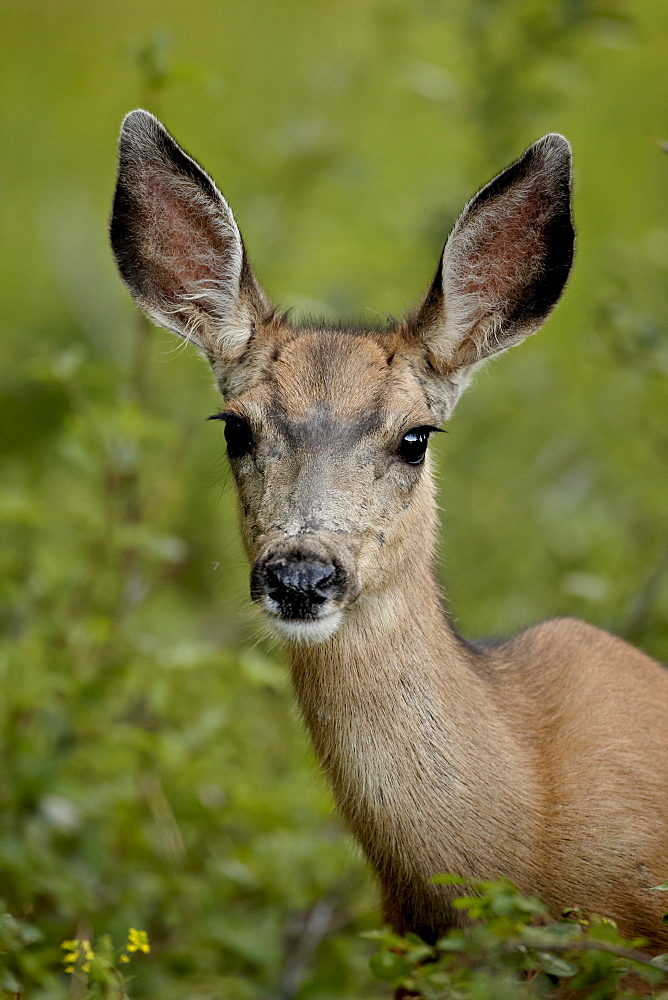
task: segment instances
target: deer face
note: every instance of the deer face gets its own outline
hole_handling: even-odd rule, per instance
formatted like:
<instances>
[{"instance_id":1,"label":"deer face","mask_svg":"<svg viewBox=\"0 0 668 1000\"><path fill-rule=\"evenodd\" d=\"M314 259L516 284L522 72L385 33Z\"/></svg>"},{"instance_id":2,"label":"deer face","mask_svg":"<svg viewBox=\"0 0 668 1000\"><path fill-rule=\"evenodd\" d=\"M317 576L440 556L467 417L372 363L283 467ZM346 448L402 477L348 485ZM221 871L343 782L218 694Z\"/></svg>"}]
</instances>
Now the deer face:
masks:
<instances>
[{"instance_id":1,"label":"deer face","mask_svg":"<svg viewBox=\"0 0 668 1000\"><path fill-rule=\"evenodd\" d=\"M293 639L322 639L334 632L346 608L360 597L388 584L402 562L408 539L415 539L414 521L429 508L432 487L425 465L425 449L434 419L411 364L408 344L401 354L401 336L324 331L296 331L277 325L257 335L269 340L261 372L256 369L253 388L242 393L222 410L230 461L237 484L243 535L252 564L251 591L279 632Z\"/></svg>"},{"instance_id":2,"label":"deer face","mask_svg":"<svg viewBox=\"0 0 668 1000\"><path fill-rule=\"evenodd\" d=\"M568 143L559 136L546 136L480 192L467 207L447 243L435 279L418 309L403 322L381 332L292 326L277 315L251 271L234 217L212 180L180 148L158 122L145 111L128 115L121 135L119 171L111 228L112 243L121 274L138 304L155 321L196 344L209 361L226 403L220 414L238 492L244 542L251 562L251 596L263 607L276 629L291 640L321 642L331 637L353 606L396 583L416 550L430 551L434 518L433 489L425 452L429 436L449 414L478 363L533 333L556 302L568 275L574 249L570 214L570 159Z\"/></svg>"}]
</instances>

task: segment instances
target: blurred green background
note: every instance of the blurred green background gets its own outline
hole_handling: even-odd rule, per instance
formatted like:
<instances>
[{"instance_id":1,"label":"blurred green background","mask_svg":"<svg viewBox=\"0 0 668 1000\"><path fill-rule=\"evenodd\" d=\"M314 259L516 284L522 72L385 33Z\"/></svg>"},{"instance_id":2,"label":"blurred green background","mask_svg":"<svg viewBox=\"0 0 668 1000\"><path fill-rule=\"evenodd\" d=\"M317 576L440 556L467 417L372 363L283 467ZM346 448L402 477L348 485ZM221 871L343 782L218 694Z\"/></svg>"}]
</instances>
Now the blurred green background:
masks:
<instances>
[{"instance_id":1,"label":"blurred green background","mask_svg":"<svg viewBox=\"0 0 668 1000\"><path fill-rule=\"evenodd\" d=\"M545 617L573 613L624 635L664 661L668 656L666 180L668 7L663 0L233 0L217 1L1 0L1 103L3 236L1 244L0 424L3 462L0 489L0 895L10 913L37 928L41 938L4 956L6 987L15 975L33 1000L80 996L59 970L61 939L110 933L122 945L130 925L148 930L153 952L137 961L131 992L136 999L355 1000L384 994L370 979L361 930L379 924L375 887L338 820L293 706L283 653L265 642L250 606L220 425L204 420L219 404L204 364L164 332L144 333L115 271L106 236L120 118L134 106L149 106L214 176L232 204L261 282L281 304L341 317L402 313L427 287L451 224L473 191L546 131L562 131L575 147L576 269L561 304L540 335L488 366L461 403L447 435L439 439L443 572L455 621L466 637L510 633Z\"/></svg>"}]
</instances>

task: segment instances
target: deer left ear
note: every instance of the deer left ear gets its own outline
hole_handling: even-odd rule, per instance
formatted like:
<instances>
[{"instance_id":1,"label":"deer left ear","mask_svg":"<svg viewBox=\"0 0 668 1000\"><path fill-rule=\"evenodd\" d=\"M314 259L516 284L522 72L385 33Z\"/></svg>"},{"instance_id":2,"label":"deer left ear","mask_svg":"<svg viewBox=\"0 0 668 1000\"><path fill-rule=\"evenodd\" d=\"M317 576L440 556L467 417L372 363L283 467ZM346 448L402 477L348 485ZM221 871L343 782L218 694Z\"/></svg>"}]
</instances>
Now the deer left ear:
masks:
<instances>
[{"instance_id":1,"label":"deer left ear","mask_svg":"<svg viewBox=\"0 0 668 1000\"><path fill-rule=\"evenodd\" d=\"M218 372L234 365L243 354L255 325L271 312L271 306L252 273L234 216L218 188L201 167L182 150L160 122L145 110L132 111L124 120L119 143L119 165L110 230L111 242L121 276L137 304L151 320L198 346Z\"/></svg>"},{"instance_id":2,"label":"deer left ear","mask_svg":"<svg viewBox=\"0 0 668 1000\"><path fill-rule=\"evenodd\" d=\"M448 377L450 402L443 408L448 412L469 380L475 364L518 343L538 329L560 297L572 265L575 237L571 214L571 150L566 138L551 133L529 147L523 156L487 184L467 205L448 240L433 284L411 322L412 330L424 347L431 370Z\"/></svg>"}]
</instances>

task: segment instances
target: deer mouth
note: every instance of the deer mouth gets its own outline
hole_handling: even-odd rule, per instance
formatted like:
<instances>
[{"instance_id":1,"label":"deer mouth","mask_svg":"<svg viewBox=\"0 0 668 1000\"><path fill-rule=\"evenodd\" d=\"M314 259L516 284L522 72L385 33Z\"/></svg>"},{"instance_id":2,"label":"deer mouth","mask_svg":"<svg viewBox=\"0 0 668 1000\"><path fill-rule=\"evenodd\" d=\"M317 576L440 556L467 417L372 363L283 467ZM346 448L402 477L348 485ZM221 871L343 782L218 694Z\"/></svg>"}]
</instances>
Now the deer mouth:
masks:
<instances>
[{"instance_id":1,"label":"deer mouth","mask_svg":"<svg viewBox=\"0 0 668 1000\"><path fill-rule=\"evenodd\" d=\"M336 633L343 619L343 610L336 609L318 618L312 619L287 619L273 613L264 605L269 625L279 636L293 643L306 645L326 642Z\"/></svg>"}]
</instances>

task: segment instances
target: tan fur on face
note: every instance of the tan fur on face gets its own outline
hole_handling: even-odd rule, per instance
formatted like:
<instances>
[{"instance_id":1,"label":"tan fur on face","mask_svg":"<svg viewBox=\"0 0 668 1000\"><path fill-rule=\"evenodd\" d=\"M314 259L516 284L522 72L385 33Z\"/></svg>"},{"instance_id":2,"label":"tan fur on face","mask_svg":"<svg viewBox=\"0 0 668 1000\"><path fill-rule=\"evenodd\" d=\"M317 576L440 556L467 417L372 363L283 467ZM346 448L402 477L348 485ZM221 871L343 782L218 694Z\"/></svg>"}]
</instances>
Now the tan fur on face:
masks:
<instances>
[{"instance_id":1,"label":"tan fur on face","mask_svg":"<svg viewBox=\"0 0 668 1000\"><path fill-rule=\"evenodd\" d=\"M403 434L411 428L435 420L411 363L411 349L398 331L367 335L330 331L295 331L285 325L257 332L257 352L245 371L246 389L225 409L249 421L258 444L253 459L242 460L236 471L247 551L252 559L275 538L327 534L339 558L347 563L354 555L356 576L368 587L379 586L397 561L397 545L402 551L413 519L419 519L429 494L428 477L398 461L396 451Z\"/></svg>"}]
</instances>

